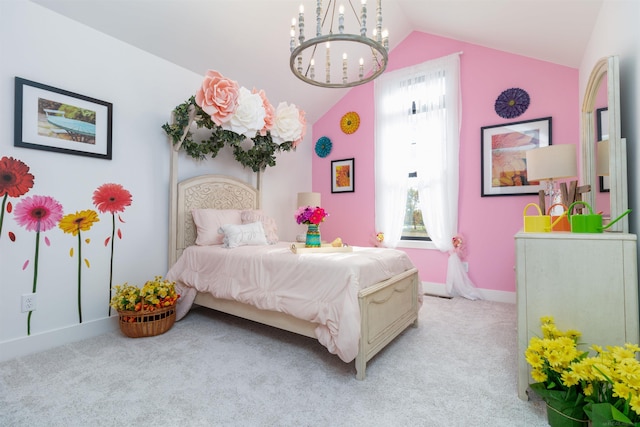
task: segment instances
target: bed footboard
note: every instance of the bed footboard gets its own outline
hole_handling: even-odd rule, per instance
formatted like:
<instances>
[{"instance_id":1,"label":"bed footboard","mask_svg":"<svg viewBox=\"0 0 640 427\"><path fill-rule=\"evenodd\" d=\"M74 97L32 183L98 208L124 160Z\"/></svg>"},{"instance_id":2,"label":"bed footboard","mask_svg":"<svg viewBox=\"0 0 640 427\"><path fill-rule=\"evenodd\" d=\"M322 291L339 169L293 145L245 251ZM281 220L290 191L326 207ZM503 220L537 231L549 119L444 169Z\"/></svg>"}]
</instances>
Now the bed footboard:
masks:
<instances>
[{"instance_id":1,"label":"bed footboard","mask_svg":"<svg viewBox=\"0 0 640 427\"><path fill-rule=\"evenodd\" d=\"M414 268L387 280L361 290L358 295L361 318L361 333L359 343L359 350L355 360L356 378L364 381L367 362L410 325L417 326L418 322L419 300L419 283L418 270ZM315 338L315 331L316 324L298 319L287 314L263 310L238 302L218 299L208 294L199 292L194 303L206 307L302 335Z\"/></svg>"},{"instance_id":2,"label":"bed footboard","mask_svg":"<svg viewBox=\"0 0 640 427\"><path fill-rule=\"evenodd\" d=\"M419 303L418 299L419 287L418 271L414 268L377 285L366 288L359 293L359 301L361 316L361 334L358 354L356 358L356 379L365 380L366 363L376 354L410 325L417 326L418 320Z\"/></svg>"}]
</instances>

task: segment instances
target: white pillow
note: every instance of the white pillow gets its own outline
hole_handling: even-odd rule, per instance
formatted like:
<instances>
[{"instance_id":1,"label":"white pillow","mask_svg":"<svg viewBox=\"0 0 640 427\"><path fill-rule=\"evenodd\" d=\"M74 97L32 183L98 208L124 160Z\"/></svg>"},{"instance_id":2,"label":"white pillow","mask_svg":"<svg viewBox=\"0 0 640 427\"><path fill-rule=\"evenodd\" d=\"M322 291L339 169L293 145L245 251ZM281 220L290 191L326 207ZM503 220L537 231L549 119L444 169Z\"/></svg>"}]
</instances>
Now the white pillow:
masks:
<instances>
[{"instance_id":1,"label":"white pillow","mask_svg":"<svg viewBox=\"0 0 640 427\"><path fill-rule=\"evenodd\" d=\"M193 209L192 215L197 231L196 245L204 246L211 245L218 245L223 243L223 235L218 233L219 228L226 224L241 224L241 210L231 209Z\"/></svg>"},{"instance_id":2,"label":"white pillow","mask_svg":"<svg viewBox=\"0 0 640 427\"><path fill-rule=\"evenodd\" d=\"M228 224L220 227L220 232L224 234L223 243L223 247L229 248L233 248L245 245L267 245L268 243L266 239L264 229L261 222L259 221L253 223L240 225Z\"/></svg>"},{"instance_id":3,"label":"white pillow","mask_svg":"<svg viewBox=\"0 0 640 427\"><path fill-rule=\"evenodd\" d=\"M268 244L273 244L278 243L279 240L277 232L277 226L275 220L262 212L261 210L245 210L241 212L241 216L242 224L254 223L258 221L262 222Z\"/></svg>"}]
</instances>

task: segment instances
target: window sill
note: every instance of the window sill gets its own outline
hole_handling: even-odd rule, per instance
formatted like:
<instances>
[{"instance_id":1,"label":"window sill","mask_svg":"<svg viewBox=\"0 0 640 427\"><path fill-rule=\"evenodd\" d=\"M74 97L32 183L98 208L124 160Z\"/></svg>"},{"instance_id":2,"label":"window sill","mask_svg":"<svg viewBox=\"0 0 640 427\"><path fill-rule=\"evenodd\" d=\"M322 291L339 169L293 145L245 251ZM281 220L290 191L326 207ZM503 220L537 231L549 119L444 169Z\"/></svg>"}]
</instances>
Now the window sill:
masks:
<instances>
[{"instance_id":1,"label":"window sill","mask_svg":"<svg viewBox=\"0 0 640 427\"><path fill-rule=\"evenodd\" d=\"M402 240L398 243L397 248L402 248L423 249L437 249L434 243L432 241Z\"/></svg>"}]
</instances>

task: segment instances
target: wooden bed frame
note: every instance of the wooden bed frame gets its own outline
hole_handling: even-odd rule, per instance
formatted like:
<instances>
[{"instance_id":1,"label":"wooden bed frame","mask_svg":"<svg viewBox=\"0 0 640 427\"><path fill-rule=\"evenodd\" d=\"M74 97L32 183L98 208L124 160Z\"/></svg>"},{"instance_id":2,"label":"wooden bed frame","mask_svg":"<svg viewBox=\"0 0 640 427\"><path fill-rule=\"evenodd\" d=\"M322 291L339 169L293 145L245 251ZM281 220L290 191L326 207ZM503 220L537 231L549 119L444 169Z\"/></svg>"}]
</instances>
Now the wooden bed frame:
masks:
<instances>
[{"instance_id":1,"label":"wooden bed frame","mask_svg":"<svg viewBox=\"0 0 640 427\"><path fill-rule=\"evenodd\" d=\"M387 280L361 290L358 295L361 318L361 331L358 354L355 361L356 378L362 381L365 377L366 363L376 354L410 325L417 327L418 323L419 297L419 279L417 269L413 268ZM258 209L260 205L260 197L259 190L234 178L218 175L207 175L191 178L178 183L176 179L177 155L172 149L170 230L169 237L169 266L173 265L186 247L194 244L196 237L196 230L191 214L192 209L210 208L217 209ZM316 338L314 331L317 324L295 318L283 313L261 310L249 305L229 300L219 299L205 293L197 293L195 304L306 336Z\"/></svg>"}]
</instances>

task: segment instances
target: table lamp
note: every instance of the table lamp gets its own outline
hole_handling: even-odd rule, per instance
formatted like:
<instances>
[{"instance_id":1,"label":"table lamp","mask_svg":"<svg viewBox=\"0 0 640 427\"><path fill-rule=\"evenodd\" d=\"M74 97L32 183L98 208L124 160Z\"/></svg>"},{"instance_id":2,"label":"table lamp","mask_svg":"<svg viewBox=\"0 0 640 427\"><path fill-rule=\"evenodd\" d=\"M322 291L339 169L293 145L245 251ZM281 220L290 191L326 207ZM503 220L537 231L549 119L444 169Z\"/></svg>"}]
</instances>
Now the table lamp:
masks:
<instances>
[{"instance_id":1,"label":"table lamp","mask_svg":"<svg viewBox=\"0 0 640 427\"><path fill-rule=\"evenodd\" d=\"M561 202L561 195L556 179L568 178L577 176L576 146L572 144L561 144L531 149L526 152L527 181L546 181L545 194L549 199L548 207Z\"/></svg>"},{"instance_id":2,"label":"table lamp","mask_svg":"<svg viewBox=\"0 0 640 427\"><path fill-rule=\"evenodd\" d=\"M300 192L297 196L297 207L308 206L318 207L321 206L321 194L316 192Z\"/></svg>"}]
</instances>

